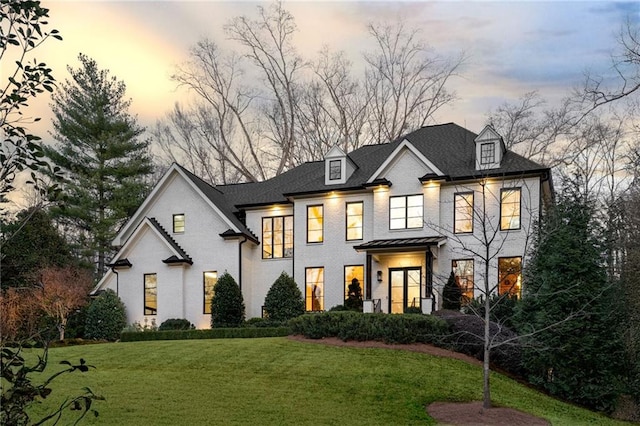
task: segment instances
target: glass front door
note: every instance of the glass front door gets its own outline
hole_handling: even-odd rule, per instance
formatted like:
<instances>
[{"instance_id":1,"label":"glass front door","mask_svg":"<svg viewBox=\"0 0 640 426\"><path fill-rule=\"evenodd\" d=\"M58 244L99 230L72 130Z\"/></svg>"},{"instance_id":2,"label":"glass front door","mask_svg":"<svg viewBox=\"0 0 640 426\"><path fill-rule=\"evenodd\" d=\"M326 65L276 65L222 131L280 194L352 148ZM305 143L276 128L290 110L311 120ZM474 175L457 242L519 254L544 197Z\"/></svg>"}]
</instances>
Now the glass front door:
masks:
<instances>
[{"instance_id":1,"label":"glass front door","mask_svg":"<svg viewBox=\"0 0 640 426\"><path fill-rule=\"evenodd\" d=\"M404 313L407 307L416 307L420 308L420 297L421 271L421 267L412 267L408 268L393 268L389 270L390 274L390 313Z\"/></svg>"}]
</instances>

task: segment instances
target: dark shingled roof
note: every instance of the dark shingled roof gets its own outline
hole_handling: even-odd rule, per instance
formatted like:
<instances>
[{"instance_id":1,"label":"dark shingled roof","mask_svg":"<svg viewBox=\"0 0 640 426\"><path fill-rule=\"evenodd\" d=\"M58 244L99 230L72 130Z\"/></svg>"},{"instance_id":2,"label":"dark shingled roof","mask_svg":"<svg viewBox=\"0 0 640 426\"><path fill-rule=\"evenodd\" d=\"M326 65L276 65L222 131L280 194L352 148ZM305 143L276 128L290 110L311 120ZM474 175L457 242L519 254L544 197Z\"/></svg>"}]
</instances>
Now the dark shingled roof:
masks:
<instances>
[{"instance_id":1,"label":"dark shingled roof","mask_svg":"<svg viewBox=\"0 0 640 426\"><path fill-rule=\"evenodd\" d=\"M182 168L185 173L204 194L245 234L258 239L250 230L246 228L235 214L244 207L267 205L277 203L290 203L289 196L355 189L363 189L366 183L403 140L407 140L441 171L445 174L446 180L450 181L493 176L505 176L547 172L549 169L508 150L504 155L501 168L484 171L475 171L475 142L476 134L453 123L439 125L427 126L405 135L389 143L364 146L347 154L357 168L344 184L332 185L325 185L324 168L324 161L308 162L271 179L262 182L212 186L186 169ZM423 179L429 178L432 174L426 174Z\"/></svg>"},{"instance_id":2,"label":"dark shingled roof","mask_svg":"<svg viewBox=\"0 0 640 426\"><path fill-rule=\"evenodd\" d=\"M172 247L180 256L173 255L166 259L162 262L169 263L175 263L184 262L189 264L193 264L193 262L189 255L185 252L169 234L160 224L155 218L148 218L151 223L159 232L163 237Z\"/></svg>"}]
</instances>

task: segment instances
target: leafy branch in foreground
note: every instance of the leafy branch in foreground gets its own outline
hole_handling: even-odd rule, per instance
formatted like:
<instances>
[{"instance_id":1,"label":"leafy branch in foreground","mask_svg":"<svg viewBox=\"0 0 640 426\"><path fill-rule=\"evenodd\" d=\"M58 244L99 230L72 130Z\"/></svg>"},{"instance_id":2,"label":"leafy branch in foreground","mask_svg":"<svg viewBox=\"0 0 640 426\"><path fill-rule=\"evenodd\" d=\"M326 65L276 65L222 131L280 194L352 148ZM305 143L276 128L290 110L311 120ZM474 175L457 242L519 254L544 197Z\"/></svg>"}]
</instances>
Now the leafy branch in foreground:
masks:
<instances>
[{"instance_id":1,"label":"leafy branch in foreground","mask_svg":"<svg viewBox=\"0 0 640 426\"><path fill-rule=\"evenodd\" d=\"M22 347L15 348L3 347L0 350L0 367L2 383L2 393L0 401L0 424L15 425L40 425L47 421L52 420L54 425L58 423L64 413L68 409L72 411L82 411L74 423L78 423L86 414L90 412L97 417L98 413L92 406L94 400L105 400L102 396L97 395L87 387L83 388L83 393L77 396L65 399L57 409L37 422L31 422L27 410L33 403L46 398L52 393L51 382L61 375L78 371L84 373L95 367L87 364L84 359L80 359L78 364L73 364L67 360L59 362L68 367L50 376L41 384L35 385L30 377L31 373L43 373L47 365L48 355L48 350L46 346L42 356L38 355L38 361L33 365L29 365L21 353Z\"/></svg>"}]
</instances>

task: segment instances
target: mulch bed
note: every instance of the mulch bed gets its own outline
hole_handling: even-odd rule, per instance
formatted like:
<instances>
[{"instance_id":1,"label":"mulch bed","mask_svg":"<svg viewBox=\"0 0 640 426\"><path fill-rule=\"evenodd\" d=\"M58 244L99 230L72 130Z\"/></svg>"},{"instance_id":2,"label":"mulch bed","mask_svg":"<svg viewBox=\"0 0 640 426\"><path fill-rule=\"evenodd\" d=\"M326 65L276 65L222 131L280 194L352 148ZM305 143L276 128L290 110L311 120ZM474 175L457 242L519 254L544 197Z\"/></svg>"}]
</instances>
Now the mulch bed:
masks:
<instances>
[{"instance_id":1,"label":"mulch bed","mask_svg":"<svg viewBox=\"0 0 640 426\"><path fill-rule=\"evenodd\" d=\"M460 426L474 426L478 425L501 426L544 426L551 424L546 420L514 409L503 407L495 407L488 409L482 409L482 402L455 403L445 402L435 402L426 407L427 413L438 422L442 424ZM395 345L372 341L361 342L355 341L349 341L345 342L337 338L309 339L299 336L289 336L289 339L304 342L347 347L370 348L379 348L419 352L437 356L458 359L474 365L482 365L480 361L469 356L455 352L425 344Z\"/></svg>"}]
</instances>

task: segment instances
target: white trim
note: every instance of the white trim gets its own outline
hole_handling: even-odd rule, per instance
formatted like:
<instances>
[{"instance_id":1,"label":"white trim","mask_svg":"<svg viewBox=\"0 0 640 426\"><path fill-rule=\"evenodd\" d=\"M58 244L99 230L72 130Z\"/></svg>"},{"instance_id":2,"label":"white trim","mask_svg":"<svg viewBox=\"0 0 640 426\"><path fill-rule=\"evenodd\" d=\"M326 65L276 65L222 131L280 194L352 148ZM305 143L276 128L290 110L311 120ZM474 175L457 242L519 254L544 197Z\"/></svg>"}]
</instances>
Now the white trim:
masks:
<instances>
[{"instance_id":1,"label":"white trim","mask_svg":"<svg viewBox=\"0 0 640 426\"><path fill-rule=\"evenodd\" d=\"M147 207L152 204L152 200L163 190L165 185L174 172L181 176L191 187L222 219L234 232L242 232L225 214L223 214L220 210L195 184L191 179L187 177L182 169L174 162L171 167L166 172L131 218L121 229L112 242L113 246L119 247L124 244L123 237L129 232L133 226L137 226L141 222L141 218L147 210Z\"/></svg>"},{"instance_id":2,"label":"white trim","mask_svg":"<svg viewBox=\"0 0 640 426\"><path fill-rule=\"evenodd\" d=\"M444 176L444 173L440 170L428 159L412 144L405 138L387 158L382 164L372 175L368 180L367 183L371 183L372 182L379 177L382 172L392 163L402 150L406 148L416 156L422 163L439 176Z\"/></svg>"}]
</instances>

